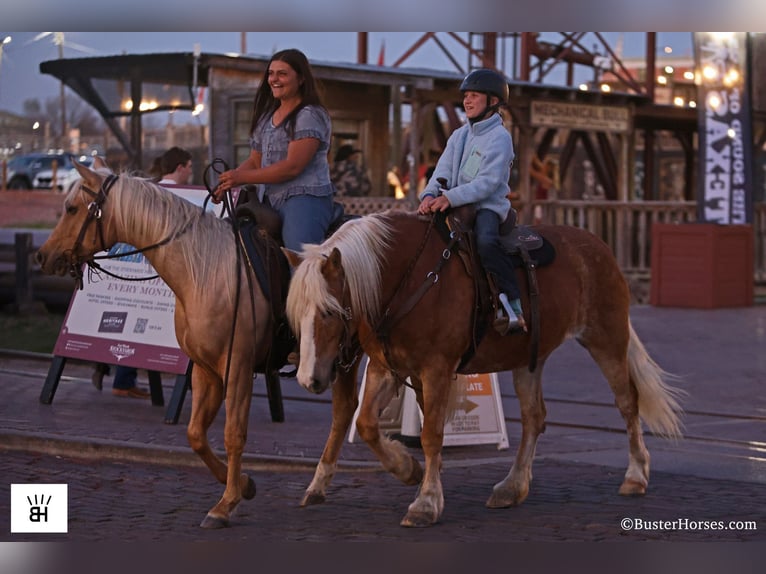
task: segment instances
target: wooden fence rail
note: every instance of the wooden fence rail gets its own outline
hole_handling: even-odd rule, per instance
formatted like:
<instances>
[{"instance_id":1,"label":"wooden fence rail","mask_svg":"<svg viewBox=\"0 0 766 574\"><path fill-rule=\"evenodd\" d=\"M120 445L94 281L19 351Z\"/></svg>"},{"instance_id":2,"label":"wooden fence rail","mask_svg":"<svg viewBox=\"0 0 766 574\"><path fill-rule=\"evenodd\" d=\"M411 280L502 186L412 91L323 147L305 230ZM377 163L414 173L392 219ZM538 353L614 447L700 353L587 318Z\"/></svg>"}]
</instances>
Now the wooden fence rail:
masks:
<instances>
[{"instance_id":1,"label":"wooden fence rail","mask_svg":"<svg viewBox=\"0 0 766 574\"><path fill-rule=\"evenodd\" d=\"M542 208L542 220L546 223L577 226L588 230L600 237L610 246L624 274L630 279L645 281L651 276L651 228L654 223L696 223L697 202L634 201L630 202L559 200L532 202L529 206L516 205L522 222L527 220L536 204ZM30 238L23 234L16 237L13 246L8 241L3 247L0 262L25 271L15 278L14 286L6 286L15 291L17 303L29 302L32 283L28 276L37 268L29 261L35 248L29 245ZM753 225L754 237L754 282L766 285L766 203L756 203L754 207ZM408 200L398 200L387 197L342 198L347 213L365 215L390 209L405 210L415 210L418 203Z\"/></svg>"},{"instance_id":2,"label":"wooden fence rail","mask_svg":"<svg viewBox=\"0 0 766 574\"><path fill-rule=\"evenodd\" d=\"M542 210L542 221L546 223L575 226L586 229L603 239L611 248L625 276L648 280L651 269L651 228L654 223L693 223L697 221L697 202L639 201L624 202L610 201L553 200L532 202L529 206L514 205L520 213L520 221L527 221L535 206L539 205ZM753 227L754 231L754 281L766 283L766 203L756 203L754 207ZM415 210L416 202L383 197L366 197L362 198L342 198L348 213L364 215L388 209Z\"/></svg>"}]
</instances>

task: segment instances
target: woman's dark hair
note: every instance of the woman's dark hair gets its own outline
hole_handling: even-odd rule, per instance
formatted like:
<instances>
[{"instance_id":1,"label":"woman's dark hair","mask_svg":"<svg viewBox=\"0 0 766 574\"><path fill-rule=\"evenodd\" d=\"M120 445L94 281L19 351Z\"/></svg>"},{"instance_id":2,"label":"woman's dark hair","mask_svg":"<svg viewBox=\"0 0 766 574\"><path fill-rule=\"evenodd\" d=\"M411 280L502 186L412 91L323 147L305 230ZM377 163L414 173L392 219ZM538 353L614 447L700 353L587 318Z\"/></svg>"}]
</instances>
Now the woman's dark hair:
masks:
<instances>
[{"instance_id":1,"label":"woman's dark hair","mask_svg":"<svg viewBox=\"0 0 766 574\"><path fill-rule=\"evenodd\" d=\"M253 108L253 113L251 125L251 134L263 117L272 113L279 107L280 103L273 96L268 80L268 71L272 62L277 61L285 62L297 73L299 80L299 90L301 102L284 120L286 130L291 137L294 133L296 117L299 111L307 105L314 105L323 107L317 85L308 61L304 53L296 49L287 49L274 53L266 68L266 72L256 93Z\"/></svg>"}]
</instances>

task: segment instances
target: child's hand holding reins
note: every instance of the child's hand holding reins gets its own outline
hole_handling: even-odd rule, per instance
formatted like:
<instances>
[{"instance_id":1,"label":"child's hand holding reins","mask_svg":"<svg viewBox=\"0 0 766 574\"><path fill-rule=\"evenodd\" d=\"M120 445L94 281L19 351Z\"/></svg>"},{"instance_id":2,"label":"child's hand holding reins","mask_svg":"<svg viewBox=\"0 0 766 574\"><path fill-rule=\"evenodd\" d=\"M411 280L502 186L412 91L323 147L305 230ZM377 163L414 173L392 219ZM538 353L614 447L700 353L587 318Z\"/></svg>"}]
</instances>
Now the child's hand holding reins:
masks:
<instances>
[{"instance_id":1,"label":"child's hand holding reins","mask_svg":"<svg viewBox=\"0 0 766 574\"><path fill-rule=\"evenodd\" d=\"M434 197L428 194L422 201L418 207L418 214L426 214L446 211L451 205L446 196L442 195L438 197Z\"/></svg>"}]
</instances>

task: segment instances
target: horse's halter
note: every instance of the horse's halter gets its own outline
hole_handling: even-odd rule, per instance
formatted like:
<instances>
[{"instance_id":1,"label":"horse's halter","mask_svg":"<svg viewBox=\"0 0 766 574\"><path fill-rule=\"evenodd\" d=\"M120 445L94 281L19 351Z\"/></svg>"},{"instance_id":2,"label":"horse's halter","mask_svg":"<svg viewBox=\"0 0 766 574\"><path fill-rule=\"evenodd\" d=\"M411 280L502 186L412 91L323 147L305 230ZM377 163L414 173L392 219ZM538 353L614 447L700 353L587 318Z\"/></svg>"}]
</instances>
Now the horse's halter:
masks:
<instances>
[{"instance_id":1,"label":"horse's halter","mask_svg":"<svg viewBox=\"0 0 766 574\"><path fill-rule=\"evenodd\" d=\"M343 294L340 302L343 310L339 313L340 319L343 325L343 335L339 341L338 346L338 354L336 360L337 367L342 369L347 373L357 360L360 354L361 346L356 331L352 329L353 315L350 304L346 305L346 301L350 295L347 280L343 281Z\"/></svg>"},{"instance_id":2,"label":"horse's halter","mask_svg":"<svg viewBox=\"0 0 766 574\"><path fill-rule=\"evenodd\" d=\"M71 250L72 255L69 265L69 273L75 280L77 288L83 289L83 278L82 265L88 260L82 259L76 255L77 250L83 245L83 241L88 229L94 221L96 224L96 233L94 236L94 245L97 237L101 241L102 250L106 249L106 245L103 232L102 211L102 207L106 200L111 189L116 182L119 176L113 174L109 174L102 183L98 192L94 192L86 186L84 182L81 184L80 189L90 195L93 199L88 206L88 213L83 223L77 238Z\"/></svg>"}]
</instances>

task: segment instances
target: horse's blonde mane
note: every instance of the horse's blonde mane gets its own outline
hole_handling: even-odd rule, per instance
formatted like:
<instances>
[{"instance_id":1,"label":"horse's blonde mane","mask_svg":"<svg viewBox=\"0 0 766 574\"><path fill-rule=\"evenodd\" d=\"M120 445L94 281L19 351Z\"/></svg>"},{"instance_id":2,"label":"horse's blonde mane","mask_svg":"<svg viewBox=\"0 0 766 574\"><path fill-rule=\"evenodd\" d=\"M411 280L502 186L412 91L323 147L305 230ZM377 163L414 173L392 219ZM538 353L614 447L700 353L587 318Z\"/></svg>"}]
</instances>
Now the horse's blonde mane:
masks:
<instances>
[{"instance_id":1,"label":"horse's blonde mane","mask_svg":"<svg viewBox=\"0 0 766 574\"><path fill-rule=\"evenodd\" d=\"M129 230L133 233L147 238L146 244L133 246L140 248L173 235L186 227L185 231L172 240L174 247L180 250L181 257L188 272L188 279L197 290L212 284L213 280L221 281L219 275L224 274L222 296L226 293L233 293L235 244L230 226L210 212L201 217L201 208L149 180L121 173L109 193L107 204L112 203L116 207L111 211L115 228L119 230ZM228 271L221 273L224 268Z\"/></svg>"},{"instance_id":2,"label":"horse's blonde mane","mask_svg":"<svg viewBox=\"0 0 766 574\"><path fill-rule=\"evenodd\" d=\"M389 243L392 231L385 213L367 216L347 222L330 238L321 245L304 245L303 260L295 271L286 303L287 316L296 335L300 336L300 321L306 310L315 308L322 312L342 312L342 305L328 290L322 271L323 265L335 247L339 250L351 301L351 311L354 317L364 317L371 323L375 323L380 313L380 283L383 252Z\"/></svg>"}]
</instances>

